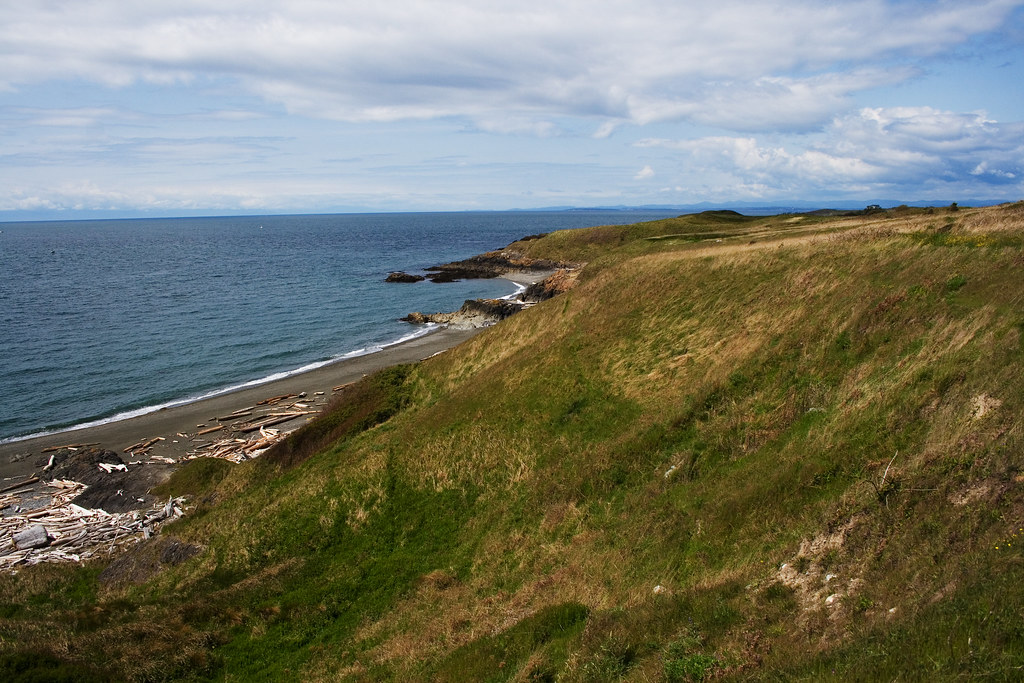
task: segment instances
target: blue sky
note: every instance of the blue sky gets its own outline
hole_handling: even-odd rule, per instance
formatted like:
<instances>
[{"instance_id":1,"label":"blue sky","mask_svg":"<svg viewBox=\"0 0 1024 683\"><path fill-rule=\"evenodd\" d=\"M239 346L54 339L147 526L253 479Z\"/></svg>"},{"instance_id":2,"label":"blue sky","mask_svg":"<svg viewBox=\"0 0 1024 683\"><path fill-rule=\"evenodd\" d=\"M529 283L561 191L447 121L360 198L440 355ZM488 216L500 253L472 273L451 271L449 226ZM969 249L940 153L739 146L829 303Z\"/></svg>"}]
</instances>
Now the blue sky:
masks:
<instances>
[{"instance_id":1,"label":"blue sky","mask_svg":"<svg viewBox=\"0 0 1024 683\"><path fill-rule=\"evenodd\" d=\"M1024 198L1024 0L888 1L495 0L354 2L331 0L147 0L27 0L0 6L0 220L44 217L495 209L578 206L819 202L822 206L886 200L921 202L1013 201Z\"/></svg>"}]
</instances>

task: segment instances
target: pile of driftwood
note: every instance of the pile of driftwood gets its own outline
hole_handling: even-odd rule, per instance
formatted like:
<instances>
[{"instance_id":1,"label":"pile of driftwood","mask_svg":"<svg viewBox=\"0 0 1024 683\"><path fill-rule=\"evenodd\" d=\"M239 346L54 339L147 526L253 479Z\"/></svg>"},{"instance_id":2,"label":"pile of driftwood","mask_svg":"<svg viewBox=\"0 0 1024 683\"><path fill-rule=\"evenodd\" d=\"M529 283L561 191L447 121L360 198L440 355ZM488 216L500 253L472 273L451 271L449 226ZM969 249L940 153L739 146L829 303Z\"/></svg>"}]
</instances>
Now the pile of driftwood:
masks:
<instances>
[{"instance_id":1,"label":"pile of driftwood","mask_svg":"<svg viewBox=\"0 0 1024 683\"><path fill-rule=\"evenodd\" d=\"M145 440L132 445L124 449L124 452L129 453L134 456L144 455L149 453L153 446L161 441L165 441L165 437L156 437L151 439Z\"/></svg>"},{"instance_id":2,"label":"pile of driftwood","mask_svg":"<svg viewBox=\"0 0 1024 683\"><path fill-rule=\"evenodd\" d=\"M280 430L261 427L258 433L245 438L227 438L203 445L185 455L181 460L189 460L202 457L222 458L238 463L257 457L270 447L289 434Z\"/></svg>"},{"instance_id":3,"label":"pile of driftwood","mask_svg":"<svg viewBox=\"0 0 1024 683\"><path fill-rule=\"evenodd\" d=\"M209 435L222 430L231 436L201 444L184 456L183 460L205 457L223 458L237 463L257 457L276 443L284 439L292 430L275 429L273 426L318 413L318 408L310 403L300 401L307 396L303 393L277 396L262 400L254 405L217 418L220 424L210 427L203 426L196 437ZM283 405L291 399L301 399Z\"/></svg>"},{"instance_id":4,"label":"pile of driftwood","mask_svg":"<svg viewBox=\"0 0 1024 683\"><path fill-rule=\"evenodd\" d=\"M183 514L184 498L173 499L147 510L116 513L82 507L71 502L88 487L83 483L62 479L45 482L37 475L0 489L0 571L12 570L19 566L48 562L80 562L93 557L112 554L119 548L148 538L159 530L162 524ZM196 434L177 434L179 438L193 440L220 432L226 437L213 441L195 442L195 447L182 460L204 457L214 457L240 462L257 457L292 431L272 427L319 412L322 392L316 392L316 398L306 403L306 393L276 396L218 418L215 425L198 425ZM148 463L175 464L174 459L149 452L166 438L154 437L129 446L123 450L135 457L147 455L148 460L129 463L99 463L98 467L109 474L115 470L128 471L128 465ZM46 503L38 508L22 496L38 492L39 487L54 489L52 495L42 496ZM41 452L74 451L96 445L75 443L47 448ZM52 456L42 472L53 470L56 456Z\"/></svg>"},{"instance_id":5,"label":"pile of driftwood","mask_svg":"<svg viewBox=\"0 0 1024 683\"><path fill-rule=\"evenodd\" d=\"M0 508L14 513L0 519L0 571L12 570L20 565L30 565L45 562L79 562L94 557L111 554L119 548L148 538L157 531L162 523L183 515L184 498L176 498L147 510L119 513L109 513L101 509L86 509L71 502L87 487L79 482L57 479L45 484L54 490L47 505L33 510L21 510L21 498L12 494L0 495Z\"/></svg>"}]
</instances>

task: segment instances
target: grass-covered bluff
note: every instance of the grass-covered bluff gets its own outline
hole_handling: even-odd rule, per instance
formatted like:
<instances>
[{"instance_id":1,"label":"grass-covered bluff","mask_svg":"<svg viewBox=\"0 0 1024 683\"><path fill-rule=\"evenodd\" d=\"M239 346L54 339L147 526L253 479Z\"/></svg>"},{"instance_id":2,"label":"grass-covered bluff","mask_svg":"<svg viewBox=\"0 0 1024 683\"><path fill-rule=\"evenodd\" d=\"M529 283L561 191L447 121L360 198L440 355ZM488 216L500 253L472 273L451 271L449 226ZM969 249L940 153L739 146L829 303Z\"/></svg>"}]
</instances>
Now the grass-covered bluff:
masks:
<instances>
[{"instance_id":1,"label":"grass-covered bluff","mask_svg":"<svg viewBox=\"0 0 1024 683\"><path fill-rule=\"evenodd\" d=\"M199 461L180 470L167 492L188 494L196 509L131 558L135 570L41 565L0 579L0 677L28 680L516 680L891 679L1017 678L1024 664L1024 433L1024 203L981 209L899 209L853 217L750 217L714 212L637 225L563 231L512 246L530 257L585 263L575 289L508 319L454 350L419 364L386 370L345 392L330 415L265 460L228 468ZM157 559L171 542L203 550L178 564Z\"/></svg>"}]
</instances>

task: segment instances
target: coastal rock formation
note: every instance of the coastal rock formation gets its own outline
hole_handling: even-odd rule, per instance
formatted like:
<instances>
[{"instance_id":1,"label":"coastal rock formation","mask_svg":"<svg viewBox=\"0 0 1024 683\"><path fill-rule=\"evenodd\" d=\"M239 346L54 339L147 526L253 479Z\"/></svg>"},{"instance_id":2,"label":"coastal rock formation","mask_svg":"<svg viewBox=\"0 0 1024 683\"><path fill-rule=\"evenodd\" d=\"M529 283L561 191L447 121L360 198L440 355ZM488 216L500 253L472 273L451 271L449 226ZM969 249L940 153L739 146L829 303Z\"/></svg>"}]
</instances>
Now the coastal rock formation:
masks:
<instances>
[{"instance_id":1,"label":"coastal rock formation","mask_svg":"<svg viewBox=\"0 0 1024 683\"><path fill-rule=\"evenodd\" d=\"M407 273L403 271L396 271L391 273L385 278L385 282L394 283L414 283L422 281L426 279L424 276Z\"/></svg>"},{"instance_id":2,"label":"coastal rock formation","mask_svg":"<svg viewBox=\"0 0 1024 683\"><path fill-rule=\"evenodd\" d=\"M567 291L575 285L580 271L576 269L561 269L548 277L529 286L521 295L521 300L528 303L537 303L544 301Z\"/></svg>"},{"instance_id":3,"label":"coastal rock formation","mask_svg":"<svg viewBox=\"0 0 1024 683\"><path fill-rule=\"evenodd\" d=\"M490 326L505 319L529 306L551 298L567 291L575 285L579 270L561 269L544 279L531 285L523 292L513 299L486 299L466 300L461 308L455 312L426 314L414 311L400 320L416 324L432 323L445 325L457 329L472 329Z\"/></svg>"},{"instance_id":4,"label":"coastal rock formation","mask_svg":"<svg viewBox=\"0 0 1024 683\"><path fill-rule=\"evenodd\" d=\"M425 314L417 312L412 313L401 319L407 322L419 324L429 323L442 324L457 329L470 329L486 327L494 324L518 312L524 306L521 302L502 299L479 299L475 300L466 300L461 308L457 312Z\"/></svg>"},{"instance_id":5,"label":"coastal rock formation","mask_svg":"<svg viewBox=\"0 0 1024 683\"><path fill-rule=\"evenodd\" d=\"M103 510L109 513L124 512L148 508L158 500L148 492L152 487L160 483L169 476L171 469L170 465L148 464L144 467L135 466L128 472L129 466L114 452L97 448L89 448L75 452L63 451L56 454L51 475L54 479L64 479L79 482L87 486L86 490L74 499L74 503L83 507Z\"/></svg>"},{"instance_id":6,"label":"coastal rock formation","mask_svg":"<svg viewBox=\"0 0 1024 683\"><path fill-rule=\"evenodd\" d=\"M427 278L436 283L453 282L462 279L485 279L498 277L513 272L537 272L550 271L565 267L569 265L549 260L529 258L514 250L505 249L485 253L466 259L428 268Z\"/></svg>"}]
</instances>

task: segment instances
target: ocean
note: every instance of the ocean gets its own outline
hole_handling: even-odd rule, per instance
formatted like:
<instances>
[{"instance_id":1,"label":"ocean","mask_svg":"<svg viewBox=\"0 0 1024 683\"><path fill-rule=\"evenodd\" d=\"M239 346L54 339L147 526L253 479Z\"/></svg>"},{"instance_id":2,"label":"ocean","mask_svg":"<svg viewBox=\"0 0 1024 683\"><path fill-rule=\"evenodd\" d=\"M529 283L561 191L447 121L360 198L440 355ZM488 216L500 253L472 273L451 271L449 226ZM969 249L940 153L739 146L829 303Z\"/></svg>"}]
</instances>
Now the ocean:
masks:
<instances>
[{"instance_id":1,"label":"ocean","mask_svg":"<svg viewBox=\"0 0 1024 683\"><path fill-rule=\"evenodd\" d=\"M0 441L7 441L88 424L120 419L294 373L349 356L368 353L429 330L399 321L411 311L433 312L457 310L466 298L510 296L517 288L507 280L474 280L451 283L388 284L383 279L393 270L413 271L500 248L526 235L560 229L639 222L673 215L656 211L569 211L354 214L68 221L0 223Z\"/></svg>"}]
</instances>

